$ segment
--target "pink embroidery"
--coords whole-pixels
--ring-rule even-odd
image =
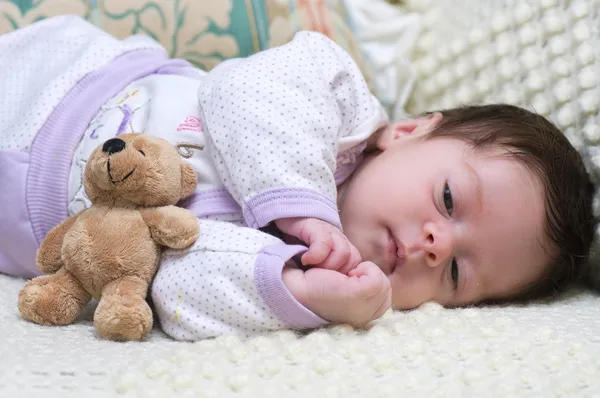
[[[187,117],[186,117],[185,121],[177,127],[177,131],[181,131],[184,130],[190,131],[203,132],[203,129],[201,121],[198,117],[194,116],[189,116]]]

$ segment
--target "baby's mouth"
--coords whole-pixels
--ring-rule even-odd
[[[396,269],[402,265],[405,261],[405,253],[403,244],[396,239],[390,229],[387,229],[387,243],[385,247],[386,249],[386,258],[388,262],[389,266],[389,274],[393,274]]]
[[[127,179],[134,173],[136,169],[135,167],[121,179],[119,180],[114,180],[111,173],[110,158],[109,156],[107,163],[107,170],[110,182],[114,184],[121,182],[123,182]]]

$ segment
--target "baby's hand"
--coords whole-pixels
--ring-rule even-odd
[[[382,316],[391,307],[391,286],[387,277],[373,262],[363,262],[349,272],[348,276],[335,271],[318,268],[312,268],[306,271],[291,267],[285,267],[282,275],[284,283],[292,295],[304,306],[322,318],[334,323],[346,323],[354,326],[361,327]]]
[[[361,257],[357,248],[349,242],[347,238],[339,229],[325,221],[313,218],[287,218],[274,221],[277,226],[282,232],[295,237],[306,243],[309,248],[307,252],[302,255],[301,260],[303,265],[308,266],[313,266],[338,271],[346,275],[361,262]]]

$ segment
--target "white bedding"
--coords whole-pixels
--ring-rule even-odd
[[[99,340],[95,335],[89,310],[77,324],[66,327],[43,327],[20,320],[16,306],[17,294],[24,281],[0,276],[0,397],[109,397],[114,396],[149,397],[354,397],[516,396],[539,397],[591,397],[600,395],[600,298],[587,292],[574,292],[554,303],[492,308],[447,310],[431,303],[409,313],[390,312],[365,332],[341,326],[300,336],[288,331],[280,332],[243,342],[235,338],[227,337],[196,343],[182,343],[169,340],[157,329],[146,342],[125,344]]]

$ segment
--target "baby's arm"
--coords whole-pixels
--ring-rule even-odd
[[[346,52],[325,36],[314,32],[300,32],[288,44],[261,52],[247,58],[228,61],[218,66],[206,75],[199,89],[198,95],[207,142],[207,148],[225,187],[242,209],[246,225],[260,229],[276,219],[296,217],[309,217],[321,219],[341,228],[336,202],[336,184],[337,156],[343,139],[357,145],[388,121],[384,110],[370,92],[356,64]]]
[[[195,340],[227,334],[252,335],[278,329],[311,329],[320,327],[329,323],[298,302],[282,281],[282,271],[286,262],[306,248],[298,245],[287,245],[279,239],[261,231],[224,222],[208,220],[198,220],[200,235],[190,248],[182,250],[165,250],[159,269],[152,285],[151,293],[156,313],[165,332],[175,339],[184,340]]]
[[[336,271],[319,268],[312,268],[306,271],[290,266],[286,266],[283,271],[283,280],[286,286],[292,294],[299,302],[319,316],[333,323],[344,323],[360,327],[381,316],[391,307],[391,288],[389,280],[383,272],[372,262],[363,262],[349,272],[348,276]]]

